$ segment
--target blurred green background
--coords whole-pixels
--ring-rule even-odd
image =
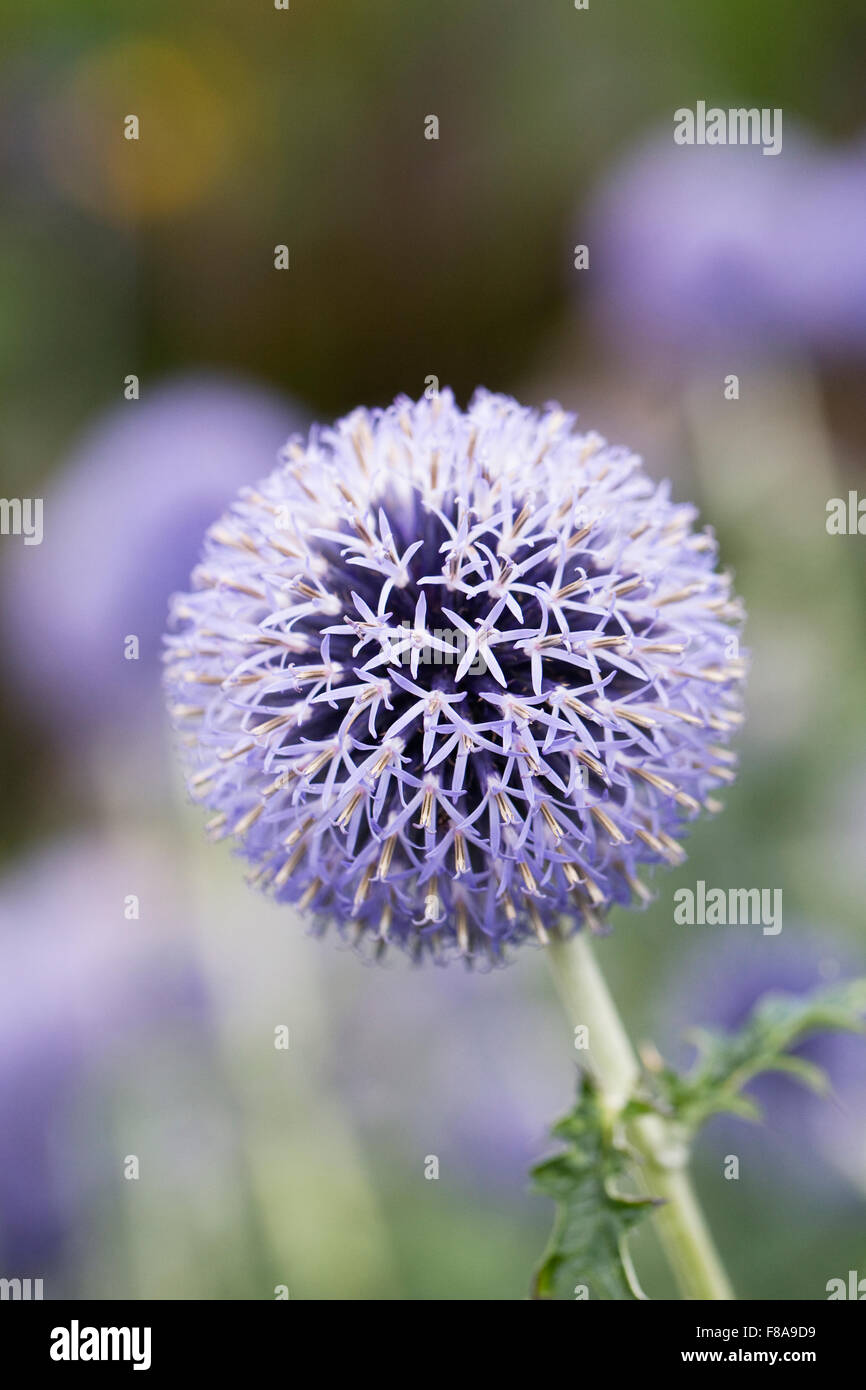
[[[264,415],[249,481],[273,466],[280,411],[300,424],[423,390],[431,374],[464,404],[479,383],[537,406],[555,397],[598,431],[629,444],[712,524],[750,612],[751,702],[738,779],[722,816],[695,829],[685,867],[657,881],[658,898],[644,914],[618,914],[598,953],[636,1038],[673,1046],[678,1029],[753,979],[862,970],[866,785],[863,537],[826,534],[826,500],[863,486],[866,301],[862,256],[828,238],[863,202],[863,5],[623,0],[577,12],[569,0],[384,0],[235,4],[222,0],[115,4],[9,0],[1,22],[0,431],[4,496],[46,498],[43,546],[0,536],[4,622],[0,1046],[0,1274],[46,1277],[46,1297],[271,1298],[423,1299],[524,1298],[552,1218],[546,1201],[527,1192],[526,1164],[546,1151],[545,1124],[570,1105],[576,1056],[538,951],[484,977],[396,966],[376,972],[255,897],[228,854],[207,845],[176,781],[158,706],[158,629],[175,573],[169,475],[191,466],[184,433],[158,393],[204,379],[214,395],[190,398],[183,426],[211,441],[195,462],[203,476],[246,405]],[[606,316],[604,187],[646,141],[668,141],[673,111],[698,101],[784,109],[786,146],[777,162],[749,151],[762,170],[811,150],[801,209],[816,220],[791,282],[846,307],[844,327],[814,309],[786,318],[766,342],[744,296],[741,332],[707,355],[677,296],[658,291],[685,322],[675,344],[641,308],[641,346]],[[772,1100],[765,1139],[719,1121],[700,1147],[696,1178],[739,1293],[764,1299],[823,1298],[826,1280],[866,1266],[866,1072],[845,1052],[836,1085],[841,1097],[816,1116],[786,1091]],[[675,929],[671,894],[696,880],[784,887],[785,927],[780,939],[740,940],[755,928]],[[651,1234],[637,1245],[645,1286],[658,1297],[671,1291]],[[789,257],[797,217],[769,231],[769,265]],[[851,158],[838,212],[817,174]],[[119,639],[153,617],[134,672]],[[202,527],[236,488],[215,475]],[[150,460],[135,454],[139,410],[157,440]],[[647,223],[645,277],[666,252]],[[744,1155],[738,1183],[719,1179],[725,1154]],[[166,497],[166,516],[145,514],[141,488]],[[719,238],[693,204],[690,236]],[[723,399],[726,371],[740,372],[740,400]],[[574,271],[574,243],[590,244],[590,270]],[[123,141],[126,114],[139,115],[140,141]],[[123,401],[124,378],[139,376],[141,400]],[[277,244],[290,247],[290,271],[273,269]],[[439,140],[423,138],[429,113],[439,116]],[[439,1180],[424,1179],[427,1156],[440,1158]],[[866,246],[866,222],[851,222],[852,240]]]

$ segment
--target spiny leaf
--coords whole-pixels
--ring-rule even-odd
[[[621,1192],[618,1184],[636,1165],[623,1137],[631,1123],[649,1114],[660,1114],[667,1120],[670,1135],[686,1145],[710,1115],[723,1111],[754,1120],[762,1118],[757,1103],[742,1091],[755,1076],[770,1071],[784,1071],[822,1095],[830,1090],[824,1071],[792,1051],[814,1033],[831,1031],[865,1032],[866,978],[829,987],[807,996],[766,994],[740,1029],[731,1033],[701,1028],[692,1034],[698,1053],[690,1070],[682,1075],[661,1063],[645,1071],[638,1088],[615,1118],[606,1113],[591,1078],[583,1075],[574,1109],[555,1126],[552,1134],[565,1142],[565,1150],[532,1170],[537,1188],[559,1204],[549,1247],[535,1276],[532,1296],[538,1299],[572,1298],[578,1285],[586,1285],[591,1299],[644,1299],[630,1262],[626,1241],[629,1231],[649,1214],[657,1200]]]
[[[866,1009],[866,978],[833,985],[808,995],[769,994],[763,997],[740,1029],[734,1032],[700,1029],[690,1035],[698,1050],[694,1063],[684,1075],[664,1066],[649,1079],[649,1092],[632,1104],[658,1109],[693,1134],[712,1114],[725,1111],[758,1120],[762,1114],[752,1098],[742,1095],[743,1088],[759,1074],[776,1071],[788,1073],[821,1095],[830,1094],[829,1080],[821,1068],[791,1051],[816,1033],[838,1031],[863,1032]]]
[[[549,1246],[534,1278],[533,1297],[537,1299],[572,1299],[577,1286],[585,1285],[591,1298],[610,1300],[645,1299],[630,1262],[626,1244],[627,1233],[646,1217],[655,1204],[653,1198],[619,1192],[617,1184],[628,1170],[632,1158],[603,1112],[596,1089],[588,1077],[583,1076],[575,1108],[554,1127],[553,1134],[567,1143],[566,1150],[534,1167],[532,1174],[538,1190],[553,1198],[559,1206]]]

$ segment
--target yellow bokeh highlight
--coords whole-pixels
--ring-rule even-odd
[[[244,69],[228,51],[211,47],[194,57],[174,44],[150,37],[126,40],[87,55],[73,70],[45,111],[40,137],[47,176],[72,200],[103,219],[118,222],[157,221],[193,207],[212,191],[236,160],[245,130],[244,111],[250,88]],[[130,115],[139,118],[139,139],[125,139],[125,121]]]

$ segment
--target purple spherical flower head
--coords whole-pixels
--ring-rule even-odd
[[[575,419],[554,405],[540,413],[480,390],[464,413],[449,392],[415,403],[404,397],[385,410],[357,410],[335,425],[289,441],[277,471],[240,497],[208,534],[191,591],[173,600],[166,677],[172,717],[183,736],[192,792],[211,809],[210,833],[238,839],[260,885],[382,949],[389,939],[417,953],[501,956],[504,944],[546,934],[558,922],[595,925],[610,906],[647,892],[636,876],[640,862],[679,861],[682,821],[713,805],[712,791],[732,777],[727,741],[739,723],[743,666],[732,629],[742,618],[727,575],[716,572],[714,538],[693,528],[695,509],[672,503],[666,486],[652,483],[636,454],[575,430]]]

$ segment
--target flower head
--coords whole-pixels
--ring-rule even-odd
[[[502,956],[504,944],[546,934],[557,921],[594,927],[611,904],[648,894],[636,876],[639,862],[679,861],[682,822],[715,805],[710,793],[733,776],[727,742],[739,723],[742,670],[734,629],[742,617],[727,576],[716,572],[714,538],[693,530],[695,508],[677,505],[648,478],[637,455],[575,430],[575,419],[555,406],[539,413],[498,395],[478,392],[465,413],[447,391],[429,401],[400,398],[387,410],[357,410],[336,424],[288,442],[276,472],[241,496],[208,534],[191,592],[173,600],[166,677],[173,720],[183,735],[192,791],[211,808],[210,833],[238,839],[260,885],[382,949],[389,939],[418,953]]]

